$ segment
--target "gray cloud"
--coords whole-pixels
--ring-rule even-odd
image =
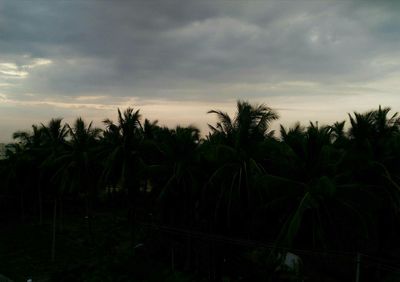
[[[375,68],[371,63],[372,59],[383,54],[396,56],[400,33],[396,13],[386,7],[338,2],[319,3],[315,1],[298,2],[278,1],[269,3],[251,2],[247,4],[230,2],[196,4],[179,2],[123,1],[114,4],[98,1],[86,2],[43,2],[39,4],[31,2],[6,2],[2,10],[2,25],[0,46],[2,53],[13,58],[26,54],[32,57],[41,57],[53,60],[53,64],[44,70],[36,71],[20,84],[19,92],[26,91],[55,95],[59,94],[75,96],[84,93],[104,92],[110,95],[141,95],[142,91],[173,88],[185,85],[200,87],[204,84],[227,83],[232,81],[251,82],[297,80],[305,80],[329,82],[371,79],[393,69]]]
[[[123,103],[132,98],[146,102],[153,99],[211,101],[233,100],[237,98],[296,97],[303,95],[358,95],[363,91],[372,91],[380,86],[369,87],[362,84],[388,80],[400,72],[400,29],[399,6],[396,1],[377,4],[373,1],[256,1],[252,2],[234,1],[114,1],[10,1],[0,2],[0,92],[10,103],[42,101],[66,103],[84,103],[81,96],[101,96],[97,103],[106,105]]]

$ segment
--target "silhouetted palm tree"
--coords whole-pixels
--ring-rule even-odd
[[[369,225],[375,225],[377,236],[379,237],[376,241],[377,246],[384,246],[387,248],[386,242],[391,242],[391,248],[394,248],[392,235],[398,224],[398,215],[400,208],[400,180],[398,176],[398,158],[399,156],[396,152],[396,142],[398,145],[399,123],[398,113],[389,116],[390,108],[382,108],[380,105],[377,110],[372,110],[365,113],[354,113],[354,117],[350,115],[351,128],[349,129],[350,143],[351,147],[347,151],[346,166],[349,171],[348,178],[355,182],[365,185],[373,185],[372,192],[377,200],[376,202],[379,206],[379,210],[375,213],[376,219]]]
[[[86,205],[86,217],[88,221],[89,233],[91,240],[93,236],[91,225],[92,218],[91,211],[91,203],[96,194],[96,187],[98,183],[98,175],[96,175],[98,166],[95,157],[97,142],[100,136],[101,130],[92,126],[92,122],[87,125],[82,118],[77,118],[72,127],[67,124],[68,132],[70,136],[70,140],[66,149],[61,155],[58,160],[61,164],[60,170],[56,173],[60,174],[63,180],[62,187],[70,193],[82,193],[85,195]]]
[[[244,148],[249,145],[251,142],[263,140],[266,136],[270,136],[274,133],[268,130],[271,122],[278,119],[278,114],[273,110],[265,105],[252,105],[244,101],[237,101],[237,111],[234,118],[232,118],[225,112],[214,110],[209,111],[208,113],[212,113],[217,115],[219,121],[217,122],[216,126],[209,125],[213,135],[217,135],[223,136],[227,144],[235,148],[235,149]]]
[[[32,125],[32,132],[18,131],[13,134],[13,139],[18,142],[19,146],[22,150],[18,150],[24,154],[27,162],[28,167],[24,173],[25,175],[37,190],[38,209],[39,215],[39,223],[42,224],[43,220],[43,208],[42,181],[42,170],[40,166],[43,162],[46,156],[43,147],[43,130],[40,126]]]
[[[26,182],[29,176],[25,174],[29,172],[29,163],[30,165],[29,155],[27,154],[23,145],[19,143],[14,143],[12,144],[8,144],[6,148],[6,155],[7,159],[3,163],[5,166],[3,170],[4,176],[4,180],[6,189],[2,192],[6,192],[19,198],[20,219],[23,223],[25,219],[26,209],[26,195],[28,191],[29,187]]]
[[[54,202],[53,215],[53,228],[52,247],[51,256],[53,262],[55,259],[56,229],[57,223],[57,210],[59,209],[58,205],[61,199],[61,195],[62,191],[61,188],[65,182],[65,179],[61,177],[59,171],[63,164],[60,158],[66,148],[66,137],[68,133],[67,126],[62,124],[62,118],[58,118],[56,119],[51,119],[47,126],[42,124],[43,144],[44,153],[47,155],[43,161],[42,166],[45,171],[45,175],[49,177],[49,184],[53,184],[53,191],[47,191],[53,195]]]
[[[144,171],[144,164],[141,153],[140,148],[143,138],[143,129],[140,121],[141,117],[139,110],[134,111],[131,107],[122,112],[118,108],[118,123],[114,124],[110,119],[103,120],[107,128],[104,133],[103,146],[104,166],[104,171],[103,176],[107,183],[112,183],[112,185],[120,185],[121,189],[127,194],[129,201],[129,213],[132,227],[132,236],[134,236],[136,203],[141,182],[141,177]]]
[[[118,109],[118,123],[114,124],[110,119],[103,120],[106,126],[106,130],[104,134],[104,141],[105,149],[108,153],[105,166],[105,175],[110,176],[113,174],[118,174],[117,178],[122,188],[128,193],[134,191],[129,191],[132,184],[133,186],[131,174],[134,166],[135,159],[138,155],[138,151],[139,145],[142,139],[142,127],[140,121],[141,116],[138,110],[134,112],[132,108],[129,108],[123,113]]]
[[[331,134],[331,135],[333,139],[333,144],[338,147],[343,147],[347,146],[347,141],[348,141],[345,129],[344,128],[346,120],[341,122],[336,122],[332,125],[330,126]]]
[[[232,119],[228,114],[221,111],[212,110],[208,112],[216,114],[219,120],[215,126],[209,126],[212,131],[208,138],[208,142],[215,144],[215,152],[213,156],[217,166],[209,181],[210,186],[218,189],[217,200],[215,210],[216,220],[219,217],[226,218],[226,225],[230,230],[232,223],[239,223],[239,226],[249,223],[251,211],[251,199],[256,197],[256,184],[252,182],[254,176],[263,172],[263,168],[259,164],[260,157],[258,147],[265,139],[273,134],[269,129],[270,123],[278,118],[278,114],[270,108],[264,105],[252,105],[247,102],[238,101],[236,114]],[[246,234],[250,230],[243,230]]]
[[[320,248],[351,251],[356,250],[382,257],[389,254],[392,249],[400,249],[397,239],[400,233],[400,120],[397,113],[391,114],[390,108],[381,107],[367,112],[349,114],[349,129],[345,128],[345,121],[322,126],[312,122],[305,127],[297,123],[289,129],[281,126],[279,139],[269,127],[279,117],[275,111],[264,105],[252,105],[248,102],[238,101],[235,116],[214,109],[208,112],[217,116],[216,125],[210,125],[211,132],[202,140],[198,129],[191,126],[170,128],[159,126],[157,121],[142,120],[138,109],[118,110],[118,121],[104,120],[106,128],[103,132],[79,117],[71,126],[64,125],[61,119],[52,119],[47,125],[33,126],[30,132],[19,131],[13,135],[15,143],[8,145],[7,158],[0,161],[0,190],[7,198],[12,220],[20,216],[27,222],[32,211],[39,211],[40,222],[46,218],[47,204],[53,204],[52,260],[56,252],[56,227],[61,226],[63,206],[70,219],[74,217],[73,211],[85,198],[89,232],[91,238],[91,217],[98,212],[109,212],[102,204],[114,203],[112,212],[123,212],[128,208],[128,217],[132,231],[132,242],[142,234],[135,231],[137,214],[143,221],[151,217],[153,223],[170,224],[185,230],[186,240],[181,235],[157,236],[142,235],[153,243],[174,242],[174,266],[184,265],[187,271],[204,254],[204,260],[210,262],[212,277],[221,278],[221,269],[234,274],[239,269],[232,263],[233,259],[246,260],[245,252],[239,248],[232,251],[219,244],[209,243],[213,250],[207,254],[200,246],[206,246],[208,241],[196,238],[196,230],[261,241],[268,243],[276,239],[277,244],[300,249]],[[122,196],[119,200],[101,197],[103,187],[113,187],[116,196]],[[163,255],[156,259],[167,260]]]
[[[162,159],[158,171],[158,175],[154,175],[155,178],[163,177],[160,175],[166,175],[165,180],[159,192],[159,199],[163,201],[165,205],[169,208],[164,211],[169,214],[169,222],[173,223],[191,225],[193,218],[194,207],[199,195],[200,182],[199,181],[200,169],[198,166],[198,149],[200,138],[200,130],[192,126],[186,127],[177,126],[175,129],[169,130],[169,134],[164,136],[163,142],[159,145],[162,155]]]

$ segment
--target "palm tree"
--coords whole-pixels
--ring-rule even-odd
[[[400,119],[397,112],[388,117],[391,108],[383,108],[379,106],[378,110],[373,110],[362,114],[355,112],[354,117],[350,115],[351,128],[349,130],[350,139],[352,146],[349,151],[349,161],[356,163],[353,170],[353,174],[357,177],[359,181],[366,181],[380,186],[384,181],[389,181],[390,185],[382,188],[390,188],[395,190],[389,192],[395,199],[397,209],[400,209],[400,199],[397,195],[399,184],[392,175],[397,174],[396,155],[396,141],[400,131]]]
[[[298,122],[292,127],[287,129],[280,125],[280,134],[282,142],[282,147],[286,149],[277,157],[281,160],[278,160],[280,164],[281,162],[287,159],[288,160],[286,164],[285,171],[290,167],[293,169],[289,170],[293,173],[299,171],[299,173],[295,173],[295,175],[299,174],[304,176],[305,167],[306,165],[304,161],[307,159],[307,153],[306,136],[305,127],[301,126]],[[280,170],[276,172],[280,175]],[[287,172],[284,173],[287,174]]]
[[[23,145],[19,143],[15,143],[6,145],[6,159],[4,163],[4,179],[6,188],[4,192],[11,193],[9,194],[17,193],[16,198],[19,197],[20,215],[21,222],[24,222],[25,218],[26,202],[26,197],[27,191],[30,187],[26,185],[27,173],[29,173],[29,155],[27,154]]]
[[[379,216],[375,221],[379,224],[378,233],[383,246],[386,242],[393,241],[390,234],[394,232],[394,226],[398,225],[399,219],[398,215],[400,210],[400,179],[398,175],[399,156],[397,152],[398,138],[400,131],[400,119],[397,112],[389,116],[390,108],[382,108],[380,105],[377,110],[370,111],[362,114],[354,113],[354,118],[350,115],[350,120],[352,126],[349,131],[352,144],[351,150],[348,151],[352,161],[357,164],[351,169],[352,173],[359,183],[372,183],[375,188],[373,191],[377,199],[380,199],[380,206],[377,213]]]
[[[331,131],[333,139],[333,142],[340,145],[346,140],[346,136],[344,128],[346,120],[341,122],[335,122],[334,124],[329,127]]]
[[[82,118],[77,118],[74,123],[73,126],[67,125],[69,134],[71,138],[69,142],[68,150],[66,150],[62,156],[64,165],[63,171],[67,172],[70,180],[71,188],[78,188],[80,191],[80,187],[84,186],[86,195],[89,196],[94,193],[95,183],[89,179],[94,179],[93,170],[95,167],[95,162],[93,158],[94,151],[102,131],[101,129],[93,127],[92,121],[87,125]]]
[[[192,126],[186,127],[177,126],[175,129],[169,130],[169,134],[164,136],[163,142],[158,144],[162,155],[162,160],[158,167],[157,174],[153,178],[165,178],[160,191],[154,191],[159,194],[159,199],[163,201],[170,209],[165,210],[165,213],[170,213],[172,209],[176,214],[170,215],[169,221],[173,221],[170,223],[189,225],[193,222],[193,215],[195,203],[198,197],[199,187],[200,182],[198,178],[200,173],[198,165],[198,150],[200,139],[200,130]]]
[[[260,175],[257,180],[259,184],[264,204],[263,209],[272,230],[279,230],[277,243],[287,247],[300,246],[309,248],[322,247],[345,248],[350,246],[354,239],[365,238],[371,230],[368,223],[372,217],[374,207],[366,208],[373,198],[368,186],[354,183],[346,177],[347,171],[342,172],[343,162],[343,151],[333,145],[333,128],[312,123],[305,129],[298,123],[288,130],[281,126],[282,149],[271,162],[279,169]],[[358,235],[352,238],[347,234],[348,242],[343,244],[346,232],[351,232]],[[352,226],[352,230],[348,230],[348,226]],[[334,233],[337,237],[331,237]]]
[[[53,262],[55,258],[56,230],[58,204],[60,201],[62,192],[60,188],[65,184],[65,179],[58,177],[60,176],[59,172],[62,165],[60,158],[66,148],[66,137],[68,133],[67,125],[62,125],[62,121],[61,117],[56,119],[51,119],[47,126],[42,124],[43,142],[43,149],[47,156],[42,163],[42,167],[45,171],[46,175],[50,177],[50,182],[54,185],[53,194],[54,201],[53,216],[53,228],[52,245],[51,258]]]
[[[369,151],[371,150],[370,145],[371,147],[370,140],[374,133],[374,111],[370,111],[365,113],[360,113],[354,112],[354,117],[349,114],[349,118],[350,120],[351,126],[349,130],[349,136],[359,147],[361,146],[365,149]],[[370,154],[373,152],[369,152]]]
[[[158,132],[160,128],[158,125],[158,120],[152,121],[151,121],[146,118],[143,125],[143,130],[144,138],[148,140],[153,140],[156,138],[157,132]]]
[[[160,158],[156,163],[148,165],[149,172],[151,173],[152,194],[156,196],[157,202],[159,202],[161,207],[160,211],[161,219],[164,223],[181,226],[185,228],[192,229],[198,227],[198,204],[201,193],[203,175],[199,163],[200,130],[192,126],[184,127],[178,126],[172,130],[166,128],[158,130],[156,146],[160,153]],[[186,250],[186,270],[191,266],[192,258],[192,241],[189,235],[187,239]],[[170,252],[174,253],[173,245]]]
[[[141,117],[139,110],[134,111],[131,107],[122,112],[118,108],[118,123],[116,124],[112,121],[108,119],[104,120],[104,124],[106,125],[106,129],[104,133],[102,154],[104,159],[104,170],[103,177],[106,182],[115,186],[120,184],[121,190],[128,194],[129,204],[129,215],[131,222],[132,234],[134,237],[136,202],[140,186],[140,179],[144,169],[144,163],[142,159],[140,148],[143,138],[143,128],[140,121]],[[132,236],[132,242],[134,242],[134,238]]]
[[[385,108],[379,106],[378,110],[373,110],[363,113],[354,112],[354,118],[350,113],[349,115],[351,126],[349,130],[349,135],[354,144],[372,157],[372,155],[379,158],[380,154],[384,153],[385,143],[395,134],[400,132],[400,119],[397,112],[392,115],[393,116],[387,117],[391,109],[389,107]]]
[[[237,222],[247,225],[250,215],[251,206],[250,202],[252,198],[256,197],[255,192],[255,185],[253,182],[254,175],[264,172],[258,161],[262,159],[259,148],[262,143],[273,135],[273,132],[269,130],[270,123],[278,118],[278,114],[273,110],[265,105],[252,105],[247,102],[237,101],[237,113],[232,119],[228,114],[221,111],[212,110],[207,113],[216,114],[219,120],[215,126],[209,125],[212,132],[208,137],[207,143],[214,144],[215,152],[213,155],[216,168],[209,181],[210,187],[219,187],[217,197],[215,212],[216,220],[219,217],[226,218],[226,226],[230,229],[233,222]],[[232,222],[232,218],[236,218],[236,220]]]
[[[36,125],[32,125],[32,132],[18,131],[13,134],[13,139],[17,141],[19,147],[24,149],[19,151],[24,153],[27,162],[28,168],[26,172],[24,173],[31,183],[36,183],[38,201],[39,223],[42,224],[43,220],[43,200],[41,182],[42,175],[40,165],[43,161],[45,157],[42,146],[43,144],[43,129]]]
[[[374,111],[374,125],[376,132],[377,135],[382,137],[384,138],[391,137],[394,133],[399,133],[400,127],[400,117],[398,117],[398,112],[394,113],[391,117],[388,117],[389,112],[392,111],[390,107],[383,108],[379,106],[378,110]]]
[[[219,121],[217,122],[216,126],[209,125],[213,135],[222,136],[228,144],[237,149],[244,148],[249,145],[249,142],[262,140],[267,136],[272,136],[274,131],[269,131],[269,127],[272,121],[277,120],[279,116],[275,111],[263,104],[259,105],[252,105],[244,101],[237,101],[237,111],[233,119],[225,112],[217,110],[210,110],[208,113],[216,114]]]
[[[259,187],[256,181],[257,177],[265,172],[262,164],[268,156],[268,145],[273,139],[274,132],[270,130],[270,125],[274,120],[278,119],[278,115],[275,111],[263,104],[259,105],[253,105],[244,101],[238,101],[235,116],[231,117],[225,112],[217,110],[212,110],[207,113],[217,114],[218,121],[215,126],[209,125],[211,131],[203,145],[205,152],[204,156],[208,164],[210,177],[206,185],[206,197],[203,209],[206,217],[213,223],[210,227],[212,232],[227,232],[231,235],[238,235],[247,237],[256,235],[253,229],[254,211],[256,211],[259,197]],[[222,263],[223,257],[227,255],[228,250],[221,250],[215,252],[211,259],[216,268],[214,270],[215,274],[220,273],[219,268]]]
[[[105,168],[105,176],[111,176],[114,172],[120,175],[116,178],[120,181],[121,186],[126,192],[131,193],[130,186],[133,185],[132,180],[130,176],[133,169],[135,158],[138,154],[137,150],[142,139],[142,126],[140,122],[141,116],[138,110],[134,112],[132,108],[129,108],[122,114],[118,108],[118,123],[116,124],[112,121],[108,119],[104,120],[104,124],[106,125],[106,130],[104,133],[104,143],[105,149],[108,153],[106,160],[107,164]]]
[[[61,161],[61,166],[58,172],[64,180],[63,183],[63,187],[71,192],[85,193],[86,205],[86,217],[88,222],[89,238],[93,239],[91,224],[92,219],[91,212],[92,211],[91,206],[92,200],[95,196],[97,182],[96,169],[98,166],[94,155],[98,140],[100,136],[101,129],[93,127],[92,123],[86,124],[82,118],[77,118],[72,127],[67,124],[68,131],[71,139],[68,143],[68,147],[61,155],[58,161]]]

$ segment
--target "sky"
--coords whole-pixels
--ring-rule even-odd
[[[153,0],[131,1],[102,1],[98,0],[46,1],[0,0],[0,142],[9,142],[15,130],[29,130],[32,124],[46,123],[51,117],[62,117],[67,123],[80,116],[100,127],[105,118],[116,119],[117,108],[140,108],[144,118],[158,119],[160,124],[169,126],[193,124],[207,133],[207,123],[215,124],[215,117],[206,113],[211,109],[220,109],[233,114],[238,98],[256,104],[263,103],[278,111],[281,117],[274,127],[280,123],[289,126],[297,121],[304,123],[317,120],[322,124],[346,119],[349,112],[369,110],[381,106],[389,106],[395,111],[400,111],[400,6],[398,1],[292,1],[288,0],[258,1],[227,0],[223,1],[159,1]]]

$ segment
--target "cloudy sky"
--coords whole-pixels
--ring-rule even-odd
[[[0,142],[10,141],[12,132],[18,129],[29,129],[31,124],[45,122],[52,117],[63,117],[68,122],[80,115],[100,126],[103,118],[115,118],[116,109],[130,106],[141,109],[144,116],[169,126],[194,124],[204,130],[215,118],[205,113],[210,109],[221,109],[233,113],[236,99],[241,99],[256,103],[265,103],[278,110],[281,116],[280,122],[289,125],[297,120],[304,122],[319,120],[320,124],[345,119],[348,112],[368,110],[382,104],[400,112],[400,6],[390,1],[244,1],[240,0],[210,1],[44,1],[0,0]]]

